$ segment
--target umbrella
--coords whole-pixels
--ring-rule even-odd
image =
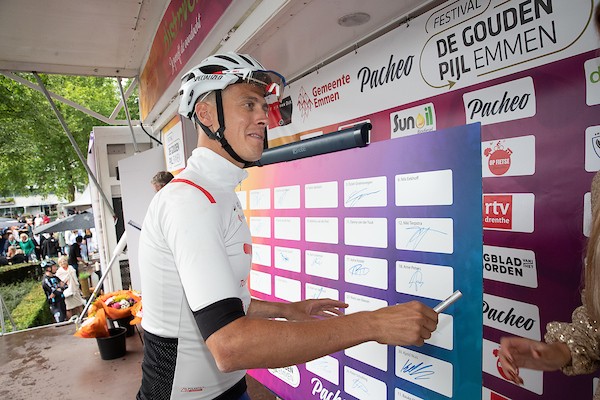
[[[23,223],[22,223],[17,220],[10,218],[8,218],[0,217],[0,229],[8,228],[14,226],[21,226],[25,224]]]
[[[78,214],[73,214],[67,217],[39,226],[34,229],[34,234],[58,232],[82,229],[94,228],[94,219],[92,213],[85,212]]]

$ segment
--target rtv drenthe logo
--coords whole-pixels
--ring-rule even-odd
[[[423,105],[418,106],[403,110],[390,114],[391,134],[391,138],[402,137],[436,130],[436,122],[434,106],[431,102]]]

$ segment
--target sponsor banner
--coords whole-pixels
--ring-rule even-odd
[[[390,114],[391,134],[391,138],[401,137],[436,130],[436,124],[435,109],[433,103],[428,103],[423,105],[410,108]]]
[[[538,288],[537,268],[535,255],[534,251],[485,245],[483,247],[483,277],[486,279],[522,286],[533,288]]]
[[[148,58],[140,75],[140,113],[143,120],[174,79],[180,76],[183,67],[189,60],[231,3],[231,0],[171,0],[164,14],[153,40]]]
[[[594,172],[600,170],[600,126],[591,126],[585,129],[585,170],[589,172]]]
[[[588,106],[600,104],[600,57],[588,60],[584,64],[585,75],[586,81],[586,103]]]
[[[176,117],[167,125],[165,130],[162,132],[163,138],[163,146],[166,165],[166,170],[176,175],[179,172],[185,168],[186,161],[183,137],[183,130],[182,123],[179,117]]]
[[[510,398],[503,395],[501,395],[485,387],[483,387],[482,394],[482,400],[511,400]]]
[[[422,104],[425,99],[560,60],[597,48],[597,36],[589,24],[593,9],[593,2],[589,0],[553,1],[549,0],[510,2],[502,0],[457,0],[441,6],[411,21],[407,29],[399,28],[321,68],[315,73],[305,76],[286,89],[289,98],[283,101],[287,106],[285,117],[269,126],[269,147],[298,140],[303,135],[317,131],[327,133],[335,131],[352,120],[363,121],[372,113],[389,110],[390,133],[382,129],[371,133],[373,141],[414,134],[428,126],[427,107],[431,107],[431,121],[438,129],[439,110],[431,102]],[[466,121],[481,121],[485,124],[535,115],[536,105],[531,77],[513,82],[516,87],[497,86],[482,98],[472,97],[471,112]],[[410,108],[399,111],[400,104]],[[420,113],[423,119],[416,121]],[[497,107],[502,103],[501,113]]]
[[[483,298],[483,319],[484,325],[519,336],[525,337],[539,341],[541,337],[539,310],[537,306],[484,293]]]
[[[506,373],[502,369],[498,356],[500,345],[487,339],[483,339],[483,347],[482,362],[483,372],[491,375],[503,380],[508,381]],[[543,372],[523,368],[519,368],[519,372],[524,382],[521,387],[536,394],[541,395],[543,394]]]
[[[529,134],[528,136],[500,139],[486,142],[482,142],[482,177],[488,177],[519,176],[533,175],[535,172],[536,156],[535,147],[535,136]]]
[[[466,123],[479,122],[484,125],[525,118],[534,116],[536,113],[536,101],[533,80],[531,76],[513,81],[467,93],[463,95],[463,100],[466,118]]]
[[[531,193],[511,193],[507,194],[483,194],[483,229],[496,230],[531,233],[534,231],[534,208],[535,196]]]

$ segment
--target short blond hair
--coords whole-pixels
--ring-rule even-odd
[[[68,257],[63,255],[58,258],[57,263],[58,264],[60,265],[63,261],[67,263],[68,263]]]

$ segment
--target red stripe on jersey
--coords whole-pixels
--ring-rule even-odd
[[[252,245],[247,243],[244,243],[243,248],[245,254],[252,254]]]
[[[177,179],[172,179],[171,182],[179,182],[188,184],[198,189],[203,192],[211,203],[216,203],[216,202],[212,195],[205,189],[192,181],[185,179],[175,178]]]

